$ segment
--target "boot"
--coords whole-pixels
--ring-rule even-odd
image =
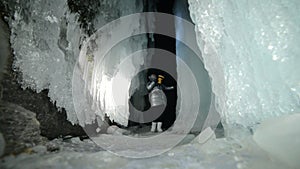
[[[157,125],[157,130],[158,132],[162,132],[163,131],[161,127],[162,127],[162,122],[158,122]]]
[[[155,132],[157,123],[156,122],[152,122],[151,131],[151,132]]]

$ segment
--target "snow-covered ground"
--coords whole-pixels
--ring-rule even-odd
[[[188,135],[176,146],[169,148],[171,142],[182,135],[170,132],[166,132],[162,140],[150,139],[157,137],[162,133],[155,134],[151,133],[138,134],[125,136],[110,134],[112,135],[105,134],[94,137],[91,140],[87,139],[82,141],[78,138],[73,138],[65,140],[58,139],[50,141],[44,146],[41,145],[34,147],[30,150],[16,156],[7,156],[1,159],[0,167],[9,169],[18,168],[26,169],[37,168],[79,168],[106,168],[113,169],[121,168],[136,169],[140,168],[159,169],[163,168],[170,169],[180,169],[184,168],[191,169],[252,169],[297,169],[300,165],[298,158],[300,155],[299,147],[300,128],[298,122],[300,118],[299,114],[289,116],[271,119],[261,124],[254,133],[254,137],[248,129],[241,127],[235,129],[235,134],[230,137],[217,138],[213,131],[209,128],[205,130],[198,136]],[[131,137],[140,141],[138,144],[128,142],[122,137]],[[151,156],[156,153],[158,155],[148,158],[140,158],[142,157]],[[97,146],[97,143],[104,147]],[[276,132],[269,132],[271,130]]]
[[[251,169],[288,169],[288,166],[279,161],[275,161],[257,146],[251,137],[248,137],[242,140],[228,139],[224,138],[216,139],[213,138],[203,144],[198,141],[199,138],[195,138],[191,143],[177,146],[169,151],[154,157],[141,159],[136,159],[121,157],[107,151],[101,151],[101,149],[97,149],[90,140],[81,141],[77,138],[73,138],[67,143],[55,139],[55,144],[59,144],[61,148],[56,152],[47,152],[41,148],[43,150],[38,151],[38,153],[28,154],[24,153],[17,156],[16,157],[12,156],[5,157],[0,164],[1,168],[13,169],[14,168],[30,169],[35,168],[55,168],[59,169],[64,168],[80,169],[84,168],[131,169],[149,168],[150,169],[181,169],[185,168],[190,169],[240,169],[244,168]],[[155,145],[147,147],[144,147],[144,150],[155,151]],[[169,140],[165,139],[160,142],[161,146],[167,146]],[[119,145],[120,149],[122,146],[119,139],[119,143],[114,145]],[[116,139],[120,136],[108,136]]]

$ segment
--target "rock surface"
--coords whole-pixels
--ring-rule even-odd
[[[78,125],[72,125],[67,119],[66,114],[64,110],[60,111],[58,109],[50,100],[48,96],[48,92],[49,91],[45,90],[39,93],[35,93],[35,92],[29,89],[22,90],[21,85],[17,83],[18,73],[14,72],[11,68],[13,58],[11,56],[8,61],[9,65],[7,69],[3,75],[3,79],[1,83],[3,87],[3,95],[2,100],[5,101],[17,104],[35,113],[37,119],[40,123],[41,135],[42,135],[50,139],[56,138],[62,136],[68,135],[79,136],[86,135],[82,128]]]
[[[2,133],[0,133],[0,157],[4,154],[5,146],[5,144],[6,146],[5,141],[3,137]]]
[[[6,141],[5,154],[18,153],[23,152],[26,148],[30,148],[47,140],[40,135],[40,123],[37,121],[35,113],[25,109],[22,107],[11,103],[3,102],[0,105],[1,114],[0,112],[0,130],[3,134],[5,141]]]

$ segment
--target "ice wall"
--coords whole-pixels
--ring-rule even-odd
[[[71,85],[71,81],[73,66],[79,51],[80,38],[83,36],[78,23],[77,23],[75,15],[68,12],[67,0],[53,0],[47,1],[38,0],[34,1],[15,1],[14,17],[10,19],[11,35],[11,42],[15,57],[13,65],[15,70],[22,72],[20,82],[23,88],[30,88],[38,92],[49,88],[49,96],[53,102],[55,102],[58,107],[67,109],[68,115],[68,120],[74,123],[78,120],[75,115],[70,115],[75,112],[72,104]]]
[[[299,46],[300,36],[300,18],[298,14],[300,6],[300,2],[296,0],[287,1],[281,0],[253,1],[244,0],[238,1],[222,0],[218,1],[212,0],[189,0],[189,7],[193,22],[196,23],[197,42],[202,52],[205,66],[212,80],[213,91],[216,96],[216,106],[222,117],[224,124],[239,124],[245,127],[252,127],[263,120],[270,117],[299,112],[300,108],[300,70],[299,66],[300,60],[300,50]]]
[[[212,100],[212,93],[210,79],[202,61],[201,53],[197,45],[196,38],[196,34],[193,26],[188,27],[183,24],[180,20],[175,18],[176,36],[177,41],[176,44],[176,53],[177,57],[184,61],[188,65],[196,79],[200,96],[200,103],[198,117],[193,128],[192,127],[192,132],[200,132],[204,126],[204,128],[209,126],[213,128],[217,126],[217,125],[220,120],[220,118],[217,112],[210,108]],[[188,5],[187,1],[183,0],[176,0],[174,8],[174,14],[179,17],[187,21],[192,23],[189,13],[188,9]],[[177,66],[177,72],[178,76],[177,83],[183,88],[189,89],[190,84],[183,80],[183,76],[190,76],[185,74],[182,66],[181,68],[179,63]],[[185,41],[190,40],[193,44],[193,49],[197,49],[196,53],[192,52],[191,46],[187,46],[181,42],[185,39]],[[177,106],[181,105],[180,104],[180,99],[183,99],[179,97],[177,102]],[[185,99],[192,99],[192,97],[184,98]],[[195,92],[192,92],[191,95],[195,94]],[[190,100],[186,102],[193,102]],[[177,108],[180,109],[180,107]]]
[[[122,18],[112,22],[98,30],[88,39],[84,43],[79,56],[79,61],[74,70],[73,83],[73,96],[77,115],[79,118],[79,124],[83,126],[92,122],[96,119],[100,119],[98,123],[104,120],[105,115],[111,120],[127,127],[129,115],[129,107],[128,105],[131,94],[129,91],[130,86],[133,86],[132,90],[138,88],[140,79],[133,84],[130,83],[134,77],[145,63],[147,55],[135,55],[135,57],[131,57],[133,53],[147,47],[147,37],[145,34],[139,35],[135,35],[135,32],[145,32],[146,28],[146,18],[140,17],[133,17],[137,20],[122,20]],[[137,3],[132,7],[132,1],[122,1],[118,14],[120,15],[119,17],[136,12],[141,12],[143,9],[143,3]],[[97,26],[102,25],[100,24],[94,24]]]
[[[125,0],[100,0],[100,6],[94,5],[89,7],[94,9],[89,11],[95,11],[92,18],[83,18],[90,21],[92,28],[88,27],[84,29],[80,27],[81,23],[78,20],[82,13],[71,13],[67,0],[53,0],[45,1],[41,0],[25,1],[19,1],[5,1],[11,8],[15,15],[8,20],[12,31],[11,37],[11,41],[15,56],[14,69],[21,72],[20,82],[23,88],[30,88],[38,92],[49,88],[49,96],[54,103],[60,108],[65,108],[68,116],[68,120],[73,123],[77,123],[77,117],[74,109],[72,95],[72,79],[73,69],[79,54],[79,49],[83,42],[87,37],[86,32],[93,32],[107,23],[122,16],[137,12],[143,11],[143,4],[141,1]],[[144,38],[138,38],[126,43],[123,47],[130,51],[133,48],[138,48],[145,43]],[[91,123],[94,119],[79,119],[83,125],[87,122]],[[106,68],[109,69],[109,63]]]
[[[138,36],[124,40],[112,48],[106,44],[110,44],[111,40],[116,38],[113,33],[120,23],[124,26],[124,22],[121,21],[114,24],[115,29],[111,27],[106,27],[113,32],[111,32],[106,29],[95,33],[87,43],[83,47],[79,57],[79,61],[75,68],[73,79],[73,92],[74,102],[77,114],[80,117],[78,122],[82,125],[92,122],[96,117],[100,117],[103,121],[106,114],[111,120],[127,127],[129,115],[129,105],[130,94],[129,90],[131,85],[133,91],[139,87],[139,80],[135,81],[135,83],[131,84],[132,80],[138,73],[146,62],[146,58],[144,54],[139,54],[132,56],[133,53],[147,47],[147,38],[143,35]],[[145,29],[144,25],[132,24],[126,20],[126,25],[130,27],[129,32],[131,32],[137,29]],[[97,44],[96,48],[92,47]],[[99,38],[101,33],[101,38]]]

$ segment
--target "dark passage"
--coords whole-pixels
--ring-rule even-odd
[[[167,105],[165,110],[162,115],[161,119],[163,123],[162,129],[166,129],[172,126],[176,118],[176,112],[177,92],[176,81],[177,77],[176,68],[176,39],[163,35],[155,34],[154,37],[154,47],[160,49],[167,50],[175,55],[170,55],[166,56],[160,53],[161,52],[156,52],[152,58],[152,66],[160,66],[165,67],[167,64],[167,70],[163,71],[152,69],[154,70],[149,70],[148,74],[154,73],[155,74],[161,74],[165,76],[164,82],[163,83],[167,86],[174,86],[174,90],[168,91],[165,92],[167,99]],[[156,0],[156,4],[155,4],[157,12],[167,13],[173,15],[174,0]],[[175,38],[175,25],[174,20],[169,20],[166,22],[165,20],[161,20],[161,18],[155,18],[155,24],[156,30],[167,29]],[[171,74],[174,76],[173,78],[169,75]],[[167,74],[164,72],[165,71],[167,72]]]
[[[167,104],[165,109],[161,116],[157,120],[162,122],[162,129],[165,130],[172,126],[176,118],[177,87],[176,81],[177,77],[176,66],[176,39],[166,36],[158,34],[153,34],[154,42],[150,40],[150,34],[149,36],[148,48],[154,48],[164,50],[173,53],[168,55],[163,54],[157,50],[152,57],[151,62],[151,67],[161,67],[166,68],[162,70],[158,69],[149,69],[145,71],[138,74],[137,77],[144,78],[146,84],[148,80],[147,76],[148,77],[152,74],[164,76],[163,84],[166,86],[173,86],[175,90],[166,91],[164,92],[166,96],[167,100]],[[156,0],[154,1],[143,1],[147,3],[144,10],[146,12],[152,12],[154,11],[173,15],[174,0]],[[144,111],[148,110],[150,107],[149,98],[148,100],[149,95],[146,93],[143,87],[131,97],[130,101],[136,109]],[[168,30],[175,38],[175,24],[174,20],[162,20],[162,18],[155,18],[155,26],[156,32],[160,30]],[[140,124],[130,121],[129,122],[129,127],[135,126]],[[148,123],[149,124],[141,124],[144,125],[152,125]]]

